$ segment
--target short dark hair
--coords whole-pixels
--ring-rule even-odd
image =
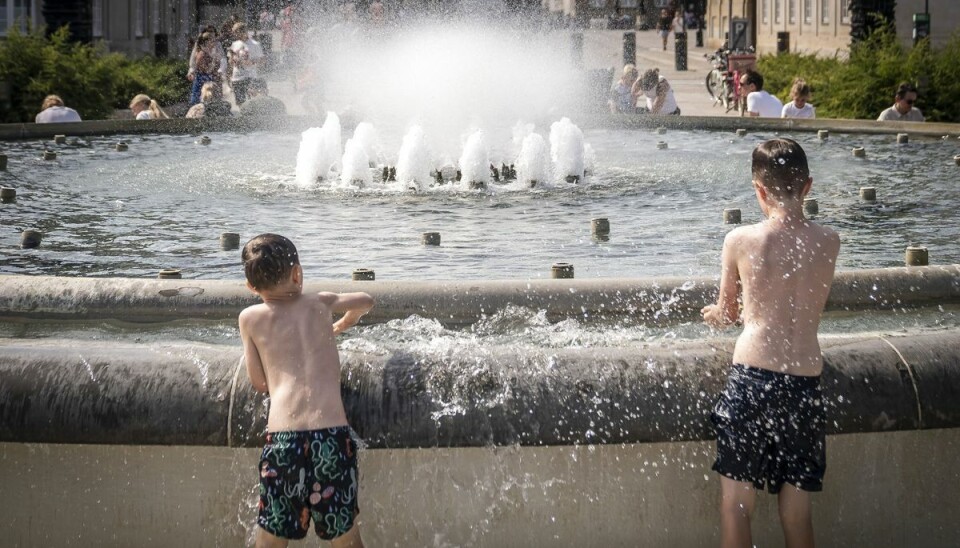
[[[759,72],[749,69],[743,73],[742,79],[745,79],[747,85],[751,84],[755,85],[758,91],[762,90],[764,83],[764,78]]]
[[[753,179],[761,184],[774,195],[780,197],[799,197],[810,176],[807,158],[803,149],[796,141],[784,138],[779,138],[766,141],[758,145],[752,153],[752,171]]]
[[[241,253],[246,279],[255,290],[265,290],[277,286],[288,278],[293,270],[294,266],[300,264],[297,250],[294,244],[284,236],[270,233],[266,233],[257,236],[246,243]]]
[[[897,100],[901,100],[909,93],[918,93],[917,88],[913,85],[908,82],[903,82],[898,85],[895,96]]]

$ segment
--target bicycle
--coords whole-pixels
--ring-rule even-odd
[[[741,74],[755,65],[756,58],[752,45],[746,52],[734,51],[724,48],[719,49],[713,54],[705,54],[714,67],[706,76],[705,85],[708,93],[714,101],[714,105],[721,104],[727,113],[735,109],[741,117],[746,113],[746,97],[741,97],[740,84],[740,78]]]

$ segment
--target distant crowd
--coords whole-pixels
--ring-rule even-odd
[[[634,64],[626,64],[618,80],[613,82],[610,93],[609,107],[612,113],[637,113],[659,115],[680,115],[680,109],[667,78],[659,75],[659,69],[647,70],[641,75]],[[816,109],[811,103],[813,91],[810,85],[802,78],[795,79],[788,100],[785,104],[777,97],[764,89],[764,79],[761,73],[751,69],[738,74],[739,98],[746,101],[745,115],[755,117],[816,119]],[[920,110],[914,106],[918,98],[918,89],[907,81],[899,84],[893,95],[894,104],[879,114],[877,121],[898,121],[921,122],[926,121]]]

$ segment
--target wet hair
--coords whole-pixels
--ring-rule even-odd
[[[659,82],[659,68],[647,69],[639,79],[640,90],[648,90],[656,87]]]
[[[779,138],[766,141],[758,145],[752,153],[752,171],[753,179],[761,184],[776,197],[785,198],[791,197],[795,198],[799,197],[810,176],[807,158],[803,149],[796,141],[784,138]]]
[[[751,69],[744,72],[742,78],[746,80],[746,84],[748,85],[752,84],[755,85],[758,91],[762,90],[764,83],[764,79],[762,75],[758,72]]]
[[[53,106],[65,106],[63,100],[57,95],[52,94],[45,97],[42,103],[41,110],[45,110]]]
[[[905,98],[908,93],[918,93],[917,88],[913,85],[907,82],[903,82],[899,84],[895,94],[896,100],[901,100]]]
[[[284,236],[270,233],[266,233],[257,236],[246,243],[241,254],[246,278],[252,287],[258,291],[270,289],[287,280],[290,276],[295,266],[300,264],[297,250],[294,244]]]
[[[811,88],[803,78],[795,78],[790,95],[791,99],[803,98],[805,99],[809,97],[812,91]]]

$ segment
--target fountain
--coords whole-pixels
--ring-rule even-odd
[[[830,433],[828,488],[814,505],[821,542],[842,545],[949,545],[958,536],[955,453],[959,444],[960,253],[956,228],[956,144],[911,129],[909,146],[897,145],[896,131],[872,123],[864,134],[827,121],[606,118],[579,109],[582,74],[557,53],[570,49],[567,33],[537,35],[444,22],[440,27],[401,25],[387,33],[342,32],[321,59],[330,112],[324,121],[296,118],[250,131],[234,122],[162,121],[105,132],[103,123],[49,129],[82,145],[58,147],[56,161],[42,161],[44,142],[7,138],[2,186],[16,188],[16,198],[4,201],[0,280],[0,459],[4,460],[1,534],[12,544],[171,545],[236,546],[248,541],[255,512],[255,467],[268,403],[245,382],[236,327],[237,312],[256,300],[244,287],[235,245],[262,231],[282,232],[298,243],[309,291],[368,291],[379,301],[362,326],[341,339],[344,393],[350,419],[367,445],[361,456],[361,517],[367,543],[458,546],[533,544],[701,545],[716,540],[717,479],[709,470],[713,449],[707,416],[729,366],[734,334],[713,332],[699,322],[699,308],[715,299],[725,210],[738,210],[744,224],[761,220],[749,178],[749,155],[755,144],[777,132],[801,141],[813,166],[818,219],[843,233],[843,247],[822,330]],[[764,498],[755,517],[757,543],[779,542],[774,507]],[[20,250],[20,228],[42,232],[42,246]],[[669,125],[669,149],[657,151],[658,133],[631,128]],[[200,129],[215,136],[213,147],[194,146]],[[859,188],[875,188],[875,201],[860,200]],[[852,147],[870,148],[869,157],[852,158]],[[120,138],[131,145],[122,155],[113,149]]]

